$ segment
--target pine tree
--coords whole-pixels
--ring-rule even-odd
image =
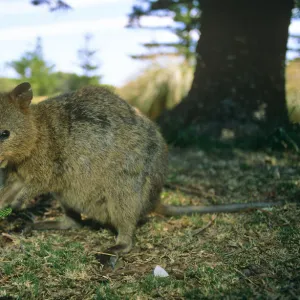
[[[95,72],[99,69],[99,63],[96,63],[95,58],[96,60],[95,56],[98,51],[96,50],[91,50],[90,45],[91,39],[92,41],[93,35],[88,33],[84,35],[84,45],[82,48],[78,50],[78,57],[80,61],[80,66],[83,72],[83,75],[89,77],[93,76]]]
[[[170,43],[156,42],[144,43],[143,45],[148,51],[148,53],[136,55],[131,55],[132,58],[137,59],[151,59],[163,56],[182,56],[187,62],[194,62],[194,57],[196,45],[196,41],[192,37],[192,32],[199,32],[200,20],[199,1],[179,0],[175,1],[171,0],[160,0],[156,1],[146,0],[139,0],[136,5],[133,6],[132,11],[129,15],[129,19],[128,28],[140,28],[156,30],[168,30],[175,34],[178,40],[177,42]],[[151,27],[141,26],[139,21],[143,17],[152,17],[150,16],[161,17],[168,17],[172,18],[174,22],[174,26],[164,26],[160,27],[156,26]]]
[[[39,36],[36,41],[36,44],[34,49],[30,51],[26,51],[21,57],[20,59],[11,62],[7,64],[10,67],[15,70],[19,77],[23,81],[30,81],[31,85],[32,85],[36,95],[49,95],[53,93],[55,89],[55,78],[53,75],[53,70],[55,65],[47,62],[44,58],[43,53],[42,40]]]
[[[32,4],[36,6],[41,5],[45,5],[49,6],[50,10],[50,11],[54,11],[62,9],[69,10],[67,9],[71,9],[71,6],[66,3],[66,1],[56,0],[32,0],[31,3]]]

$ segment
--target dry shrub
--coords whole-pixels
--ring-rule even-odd
[[[151,67],[143,70],[138,77],[132,80],[118,90],[118,94],[123,98],[143,112],[146,115],[152,119],[154,119],[160,115],[163,110],[172,108],[177,104],[185,97],[189,90],[193,79],[193,67],[185,63],[175,64],[169,63],[168,65],[164,66],[157,64],[152,65]]]
[[[289,114],[290,119],[293,123],[294,122],[300,123],[300,83],[300,59],[296,59],[294,60],[289,62],[286,67],[286,97]]]

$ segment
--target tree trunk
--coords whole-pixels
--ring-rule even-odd
[[[285,99],[285,58],[288,35],[288,29],[294,4],[293,0],[201,0],[201,35],[197,47],[197,63],[192,86],[187,98],[171,111],[162,115],[158,121],[167,138],[174,138],[174,133],[191,126],[198,127],[197,134],[207,134],[220,137],[223,129],[231,129],[236,136],[241,136],[251,129],[272,128],[288,123],[288,117]],[[245,124],[255,124],[255,126],[249,127]]]

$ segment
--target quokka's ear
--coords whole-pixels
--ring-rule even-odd
[[[16,87],[9,93],[10,97],[15,103],[16,105],[22,109],[24,109],[26,110],[29,106],[33,97],[33,94],[32,89],[30,83],[26,82],[20,84]]]

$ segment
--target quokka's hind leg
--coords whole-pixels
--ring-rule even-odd
[[[115,245],[108,248],[101,254],[97,255],[97,259],[104,265],[110,264],[113,268],[119,256],[119,255],[128,253],[132,249],[133,241],[133,237],[135,230],[139,214],[132,208],[125,208],[121,205],[115,209],[111,215],[111,222],[112,226],[116,229],[118,233]]]
[[[119,255],[128,253],[132,248],[134,231],[135,229],[135,225],[133,224],[127,223],[123,223],[121,227],[117,228],[118,233],[116,243],[114,246],[110,247],[103,251],[100,255],[96,255],[96,258],[104,265],[109,265],[113,267],[113,269],[115,265],[119,256]]]
[[[128,253],[132,249],[133,241],[133,237],[135,228],[135,224],[125,223],[118,228],[117,227],[118,234],[117,236],[116,245],[113,246],[107,249],[107,252],[116,255]]]
[[[75,211],[67,207],[63,206],[64,214],[64,215],[61,219],[53,221],[44,221],[33,223],[28,227],[32,230],[61,230],[76,229],[81,227],[80,223],[81,221],[81,215]]]

